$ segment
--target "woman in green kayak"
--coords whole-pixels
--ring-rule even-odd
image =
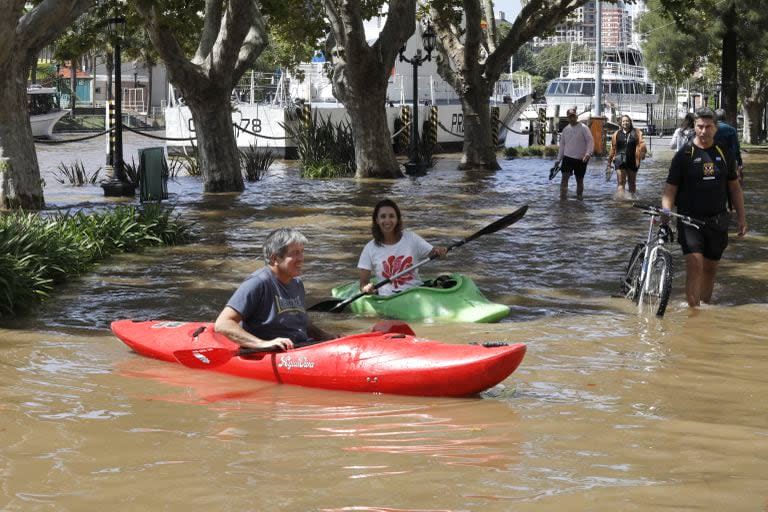
[[[372,231],[373,239],[366,244],[359,258],[358,267],[360,275],[360,290],[365,293],[372,293],[376,291],[370,280],[373,273],[379,281],[386,279],[433,255],[443,257],[447,251],[447,247],[433,246],[418,235],[408,230],[403,229],[402,215],[396,203],[389,199],[383,199],[375,205],[372,216]],[[414,269],[413,273],[408,273],[379,288],[377,293],[386,296],[423,284],[418,274],[418,270]]]

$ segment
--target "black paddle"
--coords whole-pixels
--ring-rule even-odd
[[[486,227],[463,239],[453,243],[447,247],[447,251],[461,246],[484,235],[496,232],[507,227],[521,219],[527,211],[528,205],[526,205],[499,219]],[[342,311],[347,305],[365,295],[363,291],[347,299],[333,299],[322,301],[308,308],[311,311],[328,312],[337,313]],[[396,279],[411,272],[436,258],[436,255],[432,255],[427,259],[420,262],[375,284],[374,289],[378,289]]]

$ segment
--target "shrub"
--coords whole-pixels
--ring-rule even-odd
[[[49,294],[53,285],[64,281],[71,276],[84,273],[96,262],[114,253],[140,250],[144,247],[182,243],[192,240],[191,226],[172,216],[172,211],[156,204],[147,204],[140,211],[133,207],[121,206],[109,212],[90,214],[79,212],[73,215],[63,214],[46,217],[33,213],[15,212],[0,216],[0,318],[17,314],[30,309]]]
[[[350,124],[346,122],[335,124],[329,119],[319,119],[316,111],[310,123],[283,124],[286,133],[296,141],[298,154],[302,169],[302,176],[310,178],[347,176],[354,175],[356,168],[355,162],[354,143]]]
[[[91,174],[86,170],[82,161],[76,161],[68,165],[62,162],[58,166],[54,173],[54,179],[61,184],[70,184],[76,186],[82,186],[86,184],[95,184],[102,168],[100,167]]]
[[[247,181],[257,181],[261,179],[274,161],[274,156],[271,150],[267,148],[260,149],[252,144],[248,149],[240,150],[240,162],[243,173]]]

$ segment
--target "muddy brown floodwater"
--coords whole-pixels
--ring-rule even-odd
[[[240,195],[202,195],[200,182],[190,177],[171,182],[169,203],[196,225],[201,238],[194,244],[111,258],[90,273],[59,288],[37,313],[0,328],[0,509],[12,511],[164,510],[273,511],[495,511],[768,510],[768,312],[766,208],[768,157],[760,152],[746,155],[749,237],[730,240],[715,291],[716,305],[691,312],[682,299],[683,272],[676,272],[672,301],[664,320],[648,319],[615,293],[631,247],[644,236],[645,218],[626,201],[615,201],[599,160],[590,165],[584,201],[558,201],[558,185],[546,179],[551,160],[502,161],[502,170],[492,173],[456,172],[456,155],[444,156],[428,176],[419,179],[306,181],[299,178],[293,162],[278,162],[266,177]],[[527,342],[528,355],[497,396],[465,399],[420,398],[333,392],[275,385],[198,371],[134,355],[108,331],[109,322],[117,318],[212,320],[241,279],[258,266],[262,239],[275,226],[296,226],[310,238],[304,275],[310,303],[326,298],[331,286],[355,277],[356,257],[368,237],[370,208],[384,195],[399,201],[408,226],[435,243],[458,240],[522,205],[531,205],[525,218],[505,231],[478,239],[423,270],[425,274],[458,271],[471,275],[489,298],[512,306],[511,317],[496,325],[414,324],[418,334],[452,343],[480,340]],[[64,210],[104,203],[99,187],[73,189],[55,184],[50,173],[57,163],[78,157],[101,163],[103,141],[58,147],[39,146],[49,206]],[[643,165],[638,181],[641,200],[658,201],[671,154],[655,139],[652,158]],[[315,321],[339,333],[367,330],[374,320],[347,315],[316,314]],[[129,134],[127,155],[146,143]],[[675,263],[682,269],[682,256],[675,246]]]

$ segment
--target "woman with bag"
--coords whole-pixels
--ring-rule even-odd
[[[627,115],[622,115],[620,122],[621,128],[612,135],[611,151],[608,158],[608,166],[614,165],[617,173],[617,195],[623,196],[626,185],[633,196],[636,192],[636,176],[641,161],[645,158],[647,151],[642,132],[634,128],[631,118]]]
[[[694,115],[688,112],[682,120],[679,127],[674,132],[670,142],[670,148],[677,152],[688,143],[692,141],[694,136]]]

